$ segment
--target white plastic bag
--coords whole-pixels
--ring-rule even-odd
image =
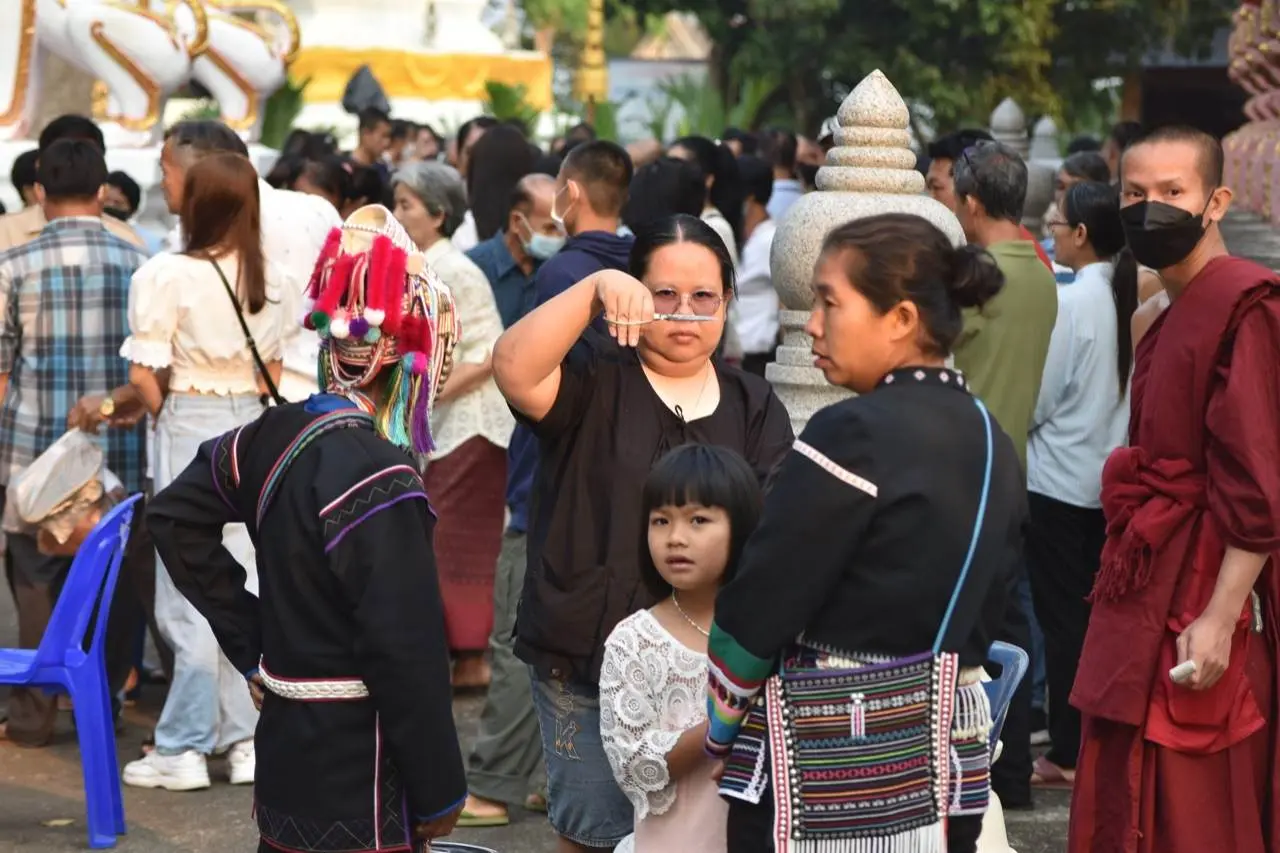
[[[98,438],[79,430],[71,430],[64,435],[15,478],[8,488],[8,498],[19,518],[27,525],[46,526],[56,519],[65,522],[52,524],[50,529],[61,542],[74,526],[74,520],[68,517],[97,502],[107,490],[103,465],[103,452]]]

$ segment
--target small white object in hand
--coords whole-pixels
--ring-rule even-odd
[[[1169,674],[1170,680],[1177,684],[1187,683],[1197,670],[1197,666],[1194,660],[1188,660],[1170,669]]]

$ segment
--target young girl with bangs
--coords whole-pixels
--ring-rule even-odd
[[[718,796],[714,762],[703,749],[708,726],[702,697],[707,679],[707,645],[717,592],[734,574],[739,556],[761,513],[762,492],[752,468],[740,455],[723,447],[688,445],[673,450],[658,462],[644,485],[643,506],[646,535],[641,551],[641,575],[660,602],[621,621],[606,640],[600,683],[601,731],[604,749],[618,783],[635,808],[635,834],[617,849],[645,853],[680,850],[690,853],[723,853],[726,849],[727,804]]]

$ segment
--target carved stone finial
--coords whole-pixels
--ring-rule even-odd
[[[1058,128],[1052,117],[1047,115],[1040,118],[1034,125],[1030,150],[1030,156],[1031,160],[1055,161],[1059,159],[1060,155],[1058,143]]]
[[[909,148],[909,113],[904,101],[882,72],[875,70],[860,82],[841,105],[836,117],[837,127],[833,134],[835,145],[828,153],[826,164],[817,172],[816,187],[824,191],[905,193],[917,194],[925,190],[924,178],[915,170],[916,158]]]
[[[823,241],[831,230],[850,221],[884,213],[908,213],[921,216],[936,225],[956,244],[964,243],[963,232],[951,211],[924,194],[925,180],[916,169],[916,155],[910,150],[909,113],[905,102],[887,78],[878,69],[863,79],[844,101],[837,113],[834,144],[816,177],[817,190],[796,201],[778,223],[771,251],[772,282],[785,309],[779,313],[784,339],[766,373],[790,413],[797,434],[815,410],[849,396],[847,391],[827,384],[820,371],[812,366],[811,341],[804,331],[812,300],[811,281]]]
[[[990,118],[990,130],[993,137],[998,141],[1007,145],[1015,150],[1025,159],[1028,155],[1029,147],[1027,135],[1027,119],[1022,109],[1011,97],[1007,97],[996,107]]]

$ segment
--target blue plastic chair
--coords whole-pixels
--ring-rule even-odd
[[[77,553],[38,649],[0,649],[0,684],[27,687],[41,687],[55,693],[71,694],[80,749],[86,798],[89,845],[93,849],[111,848],[126,829],[110,697],[106,678],[103,642],[111,603],[136,504],[141,495],[134,495],[110,510],[87,537]],[[101,601],[87,653],[84,649],[84,639],[97,602]]]
[[[1026,674],[1030,662],[1029,655],[1021,648],[1005,642],[997,641],[992,644],[989,654],[989,661],[1002,669],[999,677],[983,683],[990,703],[994,723],[989,739],[990,753],[994,756],[1000,736],[1011,702],[1019,684]]]

